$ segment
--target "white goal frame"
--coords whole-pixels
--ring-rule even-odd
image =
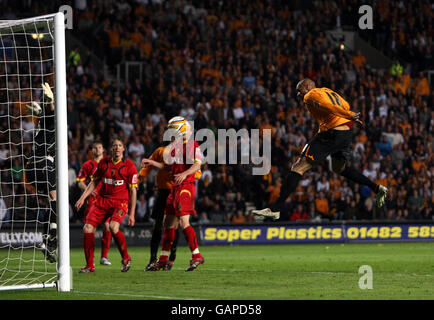
[[[69,198],[68,175],[68,145],[67,122],[66,69],[65,34],[65,24],[63,11],[58,13],[17,20],[0,20],[0,26],[8,26],[19,25],[26,22],[32,22],[42,19],[54,18],[54,75],[55,87],[56,153],[56,172],[57,202],[58,248],[57,252],[58,258],[57,271],[58,275],[57,280],[51,283],[32,284],[26,285],[25,284],[6,286],[0,286],[0,290],[12,290],[56,287],[59,292],[69,292],[72,288],[72,275],[70,265],[69,223]]]

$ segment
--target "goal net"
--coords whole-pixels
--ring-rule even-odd
[[[69,291],[71,287],[69,260],[69,222],[66,103],[65,48],[64,13],[49,15],[19,20],[0,20],[0,290],[57,287],[59,291]]]

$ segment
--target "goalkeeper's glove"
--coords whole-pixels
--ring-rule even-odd
[[[45,84],[42,84],[43,91],[48,103],[54,103],[54,95],[51,89],[49,84],[46,81]]]
[[[31,105],[26,105],[26,109],[30,114],[38,116],[41,114],[42,110],[42,109],[38,103],[32,100]]]

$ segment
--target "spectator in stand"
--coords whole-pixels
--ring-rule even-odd
[[[275,185],[271,185],[271,183],[266,190],[267,193],[269,193],[269,198],[268,203],[270,204],[274,202],[278,199],[280,193],[281,183],[281,178],[278,178]]]
[[[146,221],[147,209],[147,202],[144,193],[141,193],[137,202],[136,217],[136,221],[139,222],[144,222]]]
[[[429,96],[430,92],[430,88],[428,83],[428,79],[423,75],[423,72],[419,72],[418,77],[415,79],[414,84],[414,88],[416,95],[421,96],[425,99]]]
[[[321,181],[318,181],[316,185],[316,188],[317,192],[324,192],[325,194],[329,192],[330,188],[330,184],[328,180],[327,179],[327,175],[325,174],[321,177]]]
[[[304,209],[304,206],[301,204],[297,204],[296,208],[294,209],[290,218],[290,221],[297,221],[306,220],[310,220],[310,218],[309,216]]]
[[[226,213],[235,214],[235,209],[236,207],[234,199],[233,194],[229,192],[226,192],[225,195],[223,203],[224,203],[224,210]]]
[[[131,134],[134,130],[134,126],[131,122],[131,121],[130,117],[127,117],[123,120],[125,121],[116,121],[116,124],[120,127],[124,134],[127,138],[130,138]]]
[[[420,155],[416,155],[416,157],[412,160],[411,165],[412,168],[415,174],[417,174],[421,172],[422,168],[426,170],[427,170],[426,163],[423,161],[421,156]]]
[[[128,146],[128,153],[131,154],[135,151],[136,157],[141,159],[143,158],[145,154],[145,150],[143,145],[140,141],[140,139],[138,135],[134,135],[132,138],[132,140]]]
[[[407,204],[410,214],[411,212],[410,217],[413,219],[419,219],[424,208],[424,200],[423,198],[419,196],[417,189],[413,189],[412,193],[408,198]]]
[[[390,71],[392,75],[392,76],[397,77],[401,76],[403,73],[404,69],[403,67],[397,59],[392,66]]]
[[[243,213],[243,211],[239,210],[237,210],[236,215],[233,216],[231,221],[234,223],[243,223],[247,222],[246,218]]]
[[[327,198],[326,199],[323,191],[320,191],[318,194],[316,199],[315,200],[316,211],[324,218],[329,218],[329,211],[330,207],[329,206],[329,202]]]
[[[198,224],[202,225],[203,224],[208,224],[212,222],[208,219],[208,216],[206,212],[201,212],[200,215],[200,217],[198,221]]]
[[[235,207],[236,211],[242,211],[244,213],[246,211],[246,207],[245,200],[241,192],[237,192],[236,194],[235,201]]]
[[[367,166],[368,167],[363,170],[363,174],[369,178],[369,179],[374,180],[377,178],[377,172],[374,168],[374,164],[371,162],[368,164],[366,164]]]
[[[392,149],[391,143],[389,142],[388,137],[383,135],[382,140],[382,141],[376,144],[374,148],[378,149],[383,157],[386,156],[391,153]]]
[[[356,54],[353,58],[353,63],[357,68],[361,69],[366,62],[366,60],[365,55],[364,57],[359,49]]]
[[[215,202],[214,206],[209,213],[210,221],[213,223],[224,223],[226,220],[225,214],[221,209],[220,204],[216,203]]]

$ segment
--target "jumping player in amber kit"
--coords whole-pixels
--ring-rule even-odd
[[[252,210],[254,215],[273,218],[275,220],[279,219],[281,210],[286,200],[291,193],[294,192],[300,180],[304,173],[322,162],[330,155],[332,160],[332,168],[334,172],[341,175],[354,182],[365,185],[372,189],[376,194],[377,207],[383,206],[388,192],[387,188],[372,181],[355,169],[346,165],[351,154],[352,140],[352,134],[351,127],[356,122],[363,125],[360,119],[360,113],[351,112],[349,103],[345,100],[337,93],[330,89],[326,88],[317,88],[313,80],[305,78],[296,85],[297,97],[301,99],[312,116],[319,124],[319,128],[318,132],[303,148],[300,156],[292,166],[290,173],[282,184],[280,195],[278,199],[272,204],[271,208],[267,208],[260,210]]]

